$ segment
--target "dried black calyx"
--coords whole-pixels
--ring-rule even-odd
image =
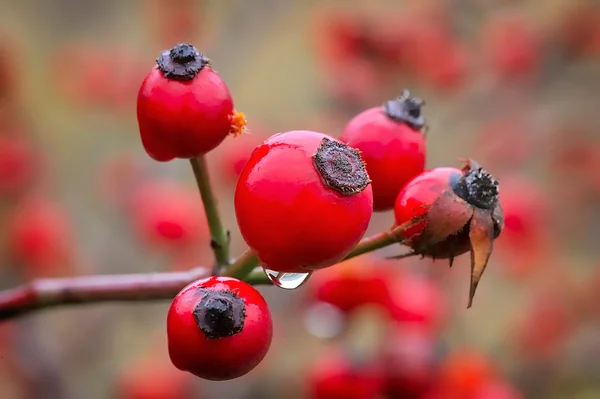
[[[245,304],[242,298],[232,291],[200,289],[198,291],[202,296],[195,308],[193,312],[194,317],[198,326],[207,338],[212,339],[217,339],[235,335],[243,330],[246,313],[245,310]]]
[[[400,97],[396,99],[388,101],[383,105],[385,114],[390,118],[395,121],[404,123],[417,130],[421,129],[425,127],[425,119],[421,111],[422,108],[425,103],[422,99],[412,96],[409,91],[405,89]]]
[[[480,165],[473,161],[469,161],[467,165],[463,170],[462,176],[454,181],[452,185],[455,193],[470,204],[481,209],[490,210],[494,209],[498,203],[499,197],[498,182],[484,169]]]
[[[362,192],[368,185],[371,181],[368,175],[364,162],[360,156],[360,151],[338,141],[325,137],[321,142],[317,151],[313,156],[313,163],[325,185],[335,190],[344,195],[350,196]]]
[[[175,80],[186,81],[193,79],[199,73],[202,68],[210,63],[210,60],[197,50],[193,45],[183,43],[175,46],[171,49],[162,53],[156,60],[158,67],[166,78]]]

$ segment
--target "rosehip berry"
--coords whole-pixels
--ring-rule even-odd
[[[33,274],[47,275],[58,268],[64,267],[71,254],[72,244],[71,226],[67,217],[62,208],[50,202],[37,198],[24,200],[14,211],[8,225],[8,242],[12,255],[20,262]]]
[[[2,135],[0,138],[0,195],[17,195],[22,193],[31,186],[36,176],[37,166],[36,154],[31,144],[25,138],[11,135]]]
[[[157,181],[143,184],[134,191],[129,204],[134,226],[138,234],[149,247],[159,246],[179,249],[197,244],[204,239],[208,239],[208,233],[204,213],[197,207],[198,199],[198,194],[196,190],[185,186],[181,186],[173,183]]]
[[[324,134],[310,131],[291,131],[272,136],[255,149],[240,175],[235,194],[235,210],[240,231],[245,241],[256,253],[265,268],[283,272],[305,272],[330,266],[343,259],[361,239],[367,229],[372,213],[372,193],[369,176],[358,151]]]
[[[402,188],[414,177],[424,171],[426,152],[425,138],[420,130],[426,125],[421,110],[424,101],[412,96],[406,89],[399,98],[387,102],[381,107],[374,107],[362,112],[353,118],[344,129],[340,137],[341,141],[361,151],[361,156],[365,162],[368,173],[372,180],[373,200],[373,211],[385,211],[393,208],[396,197]]]
[[[441,289],[433,280],[426,277],[410,274],[399,275],[396,281],[391,282],[389,290],[392,294],[390,298],[389,309],[392,318],[398,322],[408,325],[418,326],[424,330],[434,331],[441,327],[443,320],[446,315],[445,298]]]
[[[236,135],[242,132],[246,123],[243,114],[234,111],[232,98],[228,88],[220,76],[211,68],[210,60],[200,53],[191,44],[179,44],[159,56],[156,65],[143,81],[138,94],[137,115],[142,142],[148,154],[157,161],[167,161],[177,158],[191,158],[200,156],[213,149],[223,141],[228,134]]]
[[[476,162],[469,160],[462,169],[450,168],[438,168],[426,171],[409,182],[399,194],[395,206],[395,219],[397,225],[414,223],[404,233],[404,244],[412,248],[412,254],[437,258],[448,258],[452,267],[454,257],[471,251],[471,281],[468,308],[472,305],[473,296],[490,257],[494,239],[498,237],[503,227],[503,215],[498,196],[498,182]]]
[[[244,282],[233,278],[214,276],[191,283],[180,291],[172,302],[167,319],[167,332],[169,353],[172,363],[178,368],[205,379],[218,381],[232,379],[245,375],[257,366],[264,358],[270,346],[272,337],[272,321],[267,303],[256,289]]]
[[[361,359],[357,361],[348,354],[336,348],[326,353],[311,367],[311,371],[308,376],[309,382],[309,397],[312,399],[336,399],[340,398],[349,399],[374,399],[379,398],[382,388],[382,380],[379,368],[376,364],[365,362]]]
[[[149,356],[144,356],[128,367],[117,383],[116,389],[117,393],[116,397],[120,399],[191,399],[198,396],[193,394],[191,383],[190,379],[194,378],[191,374],[185,373],[177,369],[167,361],[165,362],[162,357],[153,354]]]
[[[451,354],[442,364],[438,379],[439,387],[446,395],[442,397],[459,398],[471,398],[484,387],[497,380],[497,372],[490,360],[482,354],[473,350],[464,349]]]
[[[373,259],[368,256],[362,256],[348,260],[315,274],[310,280],[311,296],[315,301],[330,303],[346,314],[366,305],[386,306],[391,298],[388,287],[391,272],[380,265]]]

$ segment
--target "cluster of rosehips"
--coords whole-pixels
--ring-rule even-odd
[[[536,77],[543,67],[547,50],[551,48],[571,57],[598,56],[600,48],[600,8],[588,2],[573,2],[562,9],[555,22],[548,27],[536,26],[536,21],[528,18],[515,7],[501,5],[477,21],[474,44],[459,35],[455,16],[456,6],[451,7],[441,1],[425,4],[409,4],[397,11],[386,9],[384,13],[369,12],[327,5],[319,7],[314,22],[314,45],[325,76],[324,83],[331,85],[332,94],[341,100],[363,105],[365,97],[373,97],[401,73],[403,79],[412,78],[416,84],[443,91],[460,89],[478,81],[477,77],[491,77],[499,83],[528,81]],[[467,10],[475,5],[460,5]],[[469,31],[474,28],[469,20]]]
[[[338,263],[350,254],[366,232],[373,212],[394,209],[395,221],[390,236],[411,248],[410,254],[453,260],[455,256],[471,251],[471,283],[469,307],[492,250],[492,243],[503,227],[502,211],[498,199],[498,183],[476,162],[468,160],[462,169],[438,168],[425,171],[425,119],[421,112],[423,102],[405,90],[400,97],[360,113],[350,121],[338,139],[320,132],[298,130],[275,134],[256,147],[240,173],[235,193],[235,212],[241,234],[264,268],[279,273],[311,273]],[[230,92],[208,58],[190,44],[178,44],[158,57],[156,66],[145,78],[139,91],[137,106],[138,123],[144,148],[153,159],[164,162],[177,158],[190,159],[197,169],[201,157],[218,146],[229,134],[235,137],[244,133],[246,122],[243,114],[236,112]],[[272,324],[267,303],[253,287],[237,278],[215,276],[189,284],[176,296],[169,311],[167,323],[170,357],[175,366],[203,378],[217,380],[236,378],[250,371],[264,358],[271,342]]]

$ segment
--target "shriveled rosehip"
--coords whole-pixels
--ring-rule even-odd
[[[210,60],[189,44],[178,44],[169,51],[164,52],[157,58],[157,64],[145,78],[139,90],[137,105],[137,116],[142,142],[148,154],[157,161],[167,161],[177,158],[194,158],[209,152],[222,142],[228,134],[236,135],[242,132],[246,123],[243,114],[235,112],[230,92],[222,78],[211,68]]]
[[[361,239],[367,229],[372,213],[372,193],[369,176],[358,151],[324,134],[310,131],[291,131],[274,135],[256,148],[241,173],[235,192],[235,210],[240,231],[247,244],[254,250],[265,268],[282,272],[305,272],[330,266],[343,259]]]
[[[22,193],[31,186],[35,179],[38,165],[34,148],[30,142],[24,138],[20,136],[5,134],[7,135],[0,135],[0,195],[6,195],[10,196],[17,195]]]
[[[309,282],[310,297],[317,301],[332,304],[344,313],[349,313],[365,305],[387,306],[390,296],[388,287],[390,278],[390,270],[378,264],[372,257],[363,255],[337,264],[314,275]]]
[[[20,203],[14,211],[8,225],[8,244],[12,255],[27,268],[30,273],[36,275],[44,275],[51,274],[58,269],[65,267],[67,262],[70,258],[72,247],[72,235],[70,222],[62,208],[55,204],[46,200],[38,198],[30,198]]]
[[[399,98],[386,102],[383,106],[371,108],[355,116],[344,129],[340,137],[341,141],[361,151],[361,156],[365,162],[369,175],[372,180],[373,200],[373,211],[385,211],[393,208],[396,197],[402,188],[414,177],[423,171],[425,166],[426,149],[425,138],[420,130],[426,125],[421,110],[424,101],[410,95],[406,89]]]
[[[199,195],[196,189],[170,182],[163,181],[145,182],[136,188],[129,201],[129,210],[136,232],[143,242],[150,247],[160,247],[170,249],[180,249],[201,243],[204,239],[208,241],[208,231],[204,213],[198,206]]]
[[[498,196],[498,182],[476,162],[468,160],[462,169],[450,168],[438,168],[426,171],[409,182],[399,194],[395,204],[395,220],[397,225],[412,224],[404,233],[404,244],[412,248],[412,254],[436,258],[449,259],[451,267],[455,256],[471,251],[471,279],[468,308],[472,305],[473,298],[480,279],[486,267],[492,251],[494,239],[498,237],[503,227],[503,215]]]
[[[176,367],[204,379],[217,381],[233,379],[245,375],[257,366],[264,358],[270,346],[272,337],[272,320],[267,303],[256,289],[244,282],[233,278],[214,276],[190,284],[180,291],[172,302],[167,318],[167,331],[169,354],[172,362]]]
[[[323,354],[312,367],[308,376],[309,392],[310,399],[336,399],[340,398],[351,399],[374,399],[379,398],[382,388],[382,380],[378,365],[366,362],[364,359],[353,359],[351,355],[346,353],[339,348],[335,348]]]

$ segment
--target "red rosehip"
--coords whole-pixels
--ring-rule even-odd
[[[149,247],[159,246],[179,249],[196,245],[204,239],[208,240],[208,231],[204,213],[198,206],[199,197],[196,189],[167,182],[157,181],[140,185],[133,194],[130,203],[130,211],[137,233]]]
[[[162,356],[157,356],[152,354],[149,356],[144,356],[135,363],[128,367],[117,383],[117,393],[116,397],[120,399],[189,399],[196,398],[199,396],[193,394],[189,377],[193,379],[192,375],[183,372],[177,369],[167,361],[165,362]]]
[[[494,14],[492,18],[485,26],[482,45],[496,73],[503,79],[509,79],[529,77],[538,70],[540,59],[540,39],[528,21],[523,19],[521,15],[510,15]]]
[[[390,296],[388,286],[391,272],[368,256],[361,256],[337,264],[314,275],[309,282],[311,298],[316,301],[330,303],[346,314],[366,305],[372,305],[387,306]]]
[[[443,349],[437,339],[428,331],[418,328],[408,328],[402,324],[394,327],[382,346],[381,360],[385,378],[384,388],[387,399],[399,398],[414,399],[421,398],[433,387],[439,367],[439,359]]]
[[[514,387],[508,383],[503,381],[498,381],[486,385],[481,388],[477,391],[473,397],[473,399],[525,399],[524,395],[520,392]]]
[[[362,238],[368,226],[372,213],[372,194],[369,177],[358,151],[324,134],[310,131],[291,131],[272,136],[255,149],[240,175],[235,194],[235,210],[240,231],[245,241],[256,253],[265,268],[283,272],[305,272],[330,266],[342,260]]]
[[[389,311],[393,319],[403,324],[408,325],[418,326],[424,330],[433,331],[441,327],[446,311],[443,292],[434,280],[425,277],[407,273],[399,276],[396,281],[390,282],[390,295]]]
[[[8,225],[8,244],[14,258],[22,263],[30,273],[38,275],[52,274],[54,270],[65,267],[70,258],[72,246],[71,226],[68,217],[60,207],[50,202],[38,198],[28,199],[19,204],[13,213]]]
[[[36,176],[37,168],[37,161],[35,152],[31,143],[24,138],[19,136],[5,134],[7,135],[0,135],[0,195],[17,195],[22,193],[31,186]]]
[[[451,267],[454,257],[471,251],[471,281],[468,308],[472,305],[473,296],[490,257],[494,240],[501,232],[503,225],[503,215],[498,196],[498,182],[474,161],[469,160],[462,169],[450,168],[438,168],[426,171],[409,182],[399,194],[394,208],[396,225],[413,224],[403,233],[404,243],[413,249],[411,254],[443,259],[448,257]]]
[[[463,349],[452,354],[442,363],[438,380],[439,389],[447,395],[442,397],[456,398],[471,398],[484,387],[497,380],[497,371],[489,359],[479,352],[467,349]]]
[[[139,90],[137,106],[137,116],[142,142],[148,154],[157,161],[167,161],[177,158],[191,158],[201,156],[218,146],[229,133],[236,135],[242,132],[246,123],[243,115],[234,111],[232,98],[228,88],[220,76],[211,68],[210,60],[200,53],[191,44],[178,44],[169,51],[163,52],[157,60],[157,64],[145,78]]]
[[[316,364],[312,365],[310,373],[308,374],[309,386],[309,397],[312,399],[336,399],[340,398],[349,399],[374,399],[379,398],[382,388],[382,380],[380,371],[377,365],[372,363],[367,363],[362,359],[355,360],[351,356],[336,348],[327,352],[317,360]]]
[[[257,366],[264,358],[270,346],[272,337],[272,321],[267,303],[256,289],[244,282],[233,278],[215,276],[193,282],[181,290],[174,299],[169,310],[167,320],[167,331],[169,354],[172,362],[176,367],[204,379],[217,381],[232,379],[245,375]]]
[[[385,211],[393,208],[396,197],[402,188],[414,177],[424,171],[426,151],[425,138],[420,130],[426,125],[421,112],[422,100],[411,96],[406,89],[400,98],[386,102],[382,107],[370,108],[354,117],[343,130],[339,140],[361,151],[361,156],[365,162],[368,173],[372,181],[373,199],[373,211]]]

